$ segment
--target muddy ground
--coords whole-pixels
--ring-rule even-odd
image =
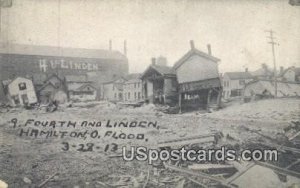
[[[240,144],[246,144],[254,140],[258,141],[262,139],[261,136],[244,128],[259,130],[264,134],[274,138],[283,133],[284,128],[290,125],[292,121],[300,121],[300,99],[279,99],[259,101],[252,103],[229,106],[213,113],[193,112],[182,114],[165,114],[161,112],[154,106],[150,105],[134,108],[121,106],[105,102],[75,104],[71,107],[60,107],[56,112],[46,113],[44,109],[25,110],[21,108],[11,109],[7,112],[0,113],[0,179],[8,184],[12,188],[23,188],[36,187],[52,175],[55,176],[41,187],[68,187],[72,188],[85,187],[89,188],[100,187],[105,187],[102,182],[120,181],[115,177],[124,176],[136,177],[136,184],[126,187],[143,187],[149,172],[150,176],[155,173],[153,167],[144,162],[127,162],[118,157],[122,146],[141,145],[150,148],[157,148],[157,143],[166,140],[201,135],[220,131],[224,136],[228,135]],[[97,136],[82,138],[75,133],[71,136],[60,137],[28,136],[24,133],[20,136],[21,129],[24,131],[34,129],[41,131],[62,131],[71,132],[98,131]],[[130,127],[106,127],[108,119],[110,123],[117,122],[142,122],[146,124],[150,122],[150,126]],[[76,126],[59,126],[35,124],[37,122],[65,121],[77,122]],[[270,184],[262,186],[275,187],[287,187],[294,183],[300,183],[299,179],[282,183],[277,179]],[[81,126],[83,121],[94,122],[102,122],[101,127]],[[180,187],[200,187],[186,181],[186,185]],[[172,187],[181,186],[166,183],[161,187]],[[127,138],[115,138],[123,132]],[[136,139],[137,134],[144,134],[144,138]],[[88,149],[87,143],[93,144],[92,151]],[[107,131],[115,132],[116,136],[108,135]],[[128,138],[129,134],[134,134],[135,138]],[[156,187],[149,184],[145,187]],[[115,151],[115,145],[119,146]],[[123,187],[119,185],[114,187]]]

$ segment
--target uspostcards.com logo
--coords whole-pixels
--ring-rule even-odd
[[[250,161],[278,161],[278,151],[274,149],[263,150],[257,149],[251,150],[247,149],[240,152],[232,149],[227,149],[224,147],[217,149],[204,149],[194,150],[190,149],[188,150],[184,147],[180,149],[172,149],[168,150],[164,149],[160,150],[156,149],[148,149],[145,147],[141,146],[139,147],[131,147],[128,149],[125,147],[122,148],[122,156],[125,161],[131,161],[135,160],[142,161],[148,161],[148,164],[154,164],[152,163],[159,160],[162,161],[188,161],[199,162],[208,161],[208,162],[216,160],[219,161],[233,161],[237,160]]]

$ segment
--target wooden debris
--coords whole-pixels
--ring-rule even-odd
[[[208,188],[208,186],[203,183],[198,181],[191,178],[187,178],[194,183],[199,185],[204,188]]]
[[[285,168],[283,168],[270,164],[266,162],[255,161],[255,163],[259,165],[264,167],[269,168],[277,172],[278,173],[286,175],[289,175],[295,177],[300,178],[300,173],[298,172],[292,171]]]
[[[300,149],[289,147],[281,145],[280,145],[273,143],[256,143],[259,144],[264,145],[266,146],[275,148],[279,150],[288,151],[295,153],[296,153],[300,154]]]
[[[191,170],[181,168],[171,165],[164,163],[165,167],[171,170],[177,171],[183,173],[187,175],[190,175],[203,178],[211,180],[217,182],[225,187],[233,188],[236,187],[236,186],[223,180],[219,178],[214,177],[204,173],[200,172],[195,172]]]
[[[197,136],[191,137],[189,137],[177,139],[161,142],[158,143],[158,147],[161,148],[171,147],[182,146],[196,144],[213,143],[217,142],[216,141],[216,134],[208,134],[204,135]]]
[[[233,165],[229,165],[215,164],[207,163],[209,164],[193,164],[188,166],[188,169],[195,170],[202,170],[217,169],[225,169],[229,168],[231,169],[235,167]]]
[[[60,173],[55,172],[57,173],[55,173],[48,178],[40,184],[39,183],[38,188],[40,188],[44,186],[45,184],[46,186],[46,182],[47,183],[55,176],[59,174]]]
[[[233,163],[236,169],[237,167],[238,171],[238,172],[232,176],[230,178],[226,179],[226,181],[228,184],[231,183],[242,175],[250,169],[255,166],[255,163],[249,163],[246,167],[245,165],[241,165],[237,162],[233,162]]]
[[[146,188],[147,185],[149,180],[150,174],[150,169],[148,169],[147,177],[145,183],[144,182],[143,188]]]

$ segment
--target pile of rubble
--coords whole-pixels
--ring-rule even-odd
[[[300,148],[298,144],[300,139],[300,126],[295,122],[283,130],[283,134],[274,135],[273,138],[259,130],[252,130],[244,128],[245,132],[256,135],[256,139],[246,141],[241,143],[236,139],[229,135],[225,135],[221,132],[215,132],[208,134],[190,137],[182,137],[175,139],[158,142],[158,146],[161,150],[178,149],[183,147],[187,150],[191,149],[196,150],[203,149],[207,150],[224,146],[228,149],[233,149],[239,153],[244,149],[277,149],[279,153],[278,157],[279,161],[244,161],[240,160],[228,161],[219,161],[214,159],[210,161],[197,162],[191,161],[158,161],[149,168],[147,173],[143,172],[138,176],[111,176],[98,183],[105,187],[174,187],[178,188],[201,187],[259,187],[284,187],[300,185]],[[252,182],[250,186],[250,178]]]

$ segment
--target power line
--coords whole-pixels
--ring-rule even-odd
[[[266,37],[270,39],[271,40],[267,43],[271,44],[272,50],[273,61],[274,71],[274,78],[275,94],[275,98],[277,98],[277,71],[276,64],[275,49],[275,45],[277,45],[279,44],[275,42],[276,37],[275,39],[274,34],[276,33],[272,30],[268,30],[265,32],[267,32],[271,35]]]

